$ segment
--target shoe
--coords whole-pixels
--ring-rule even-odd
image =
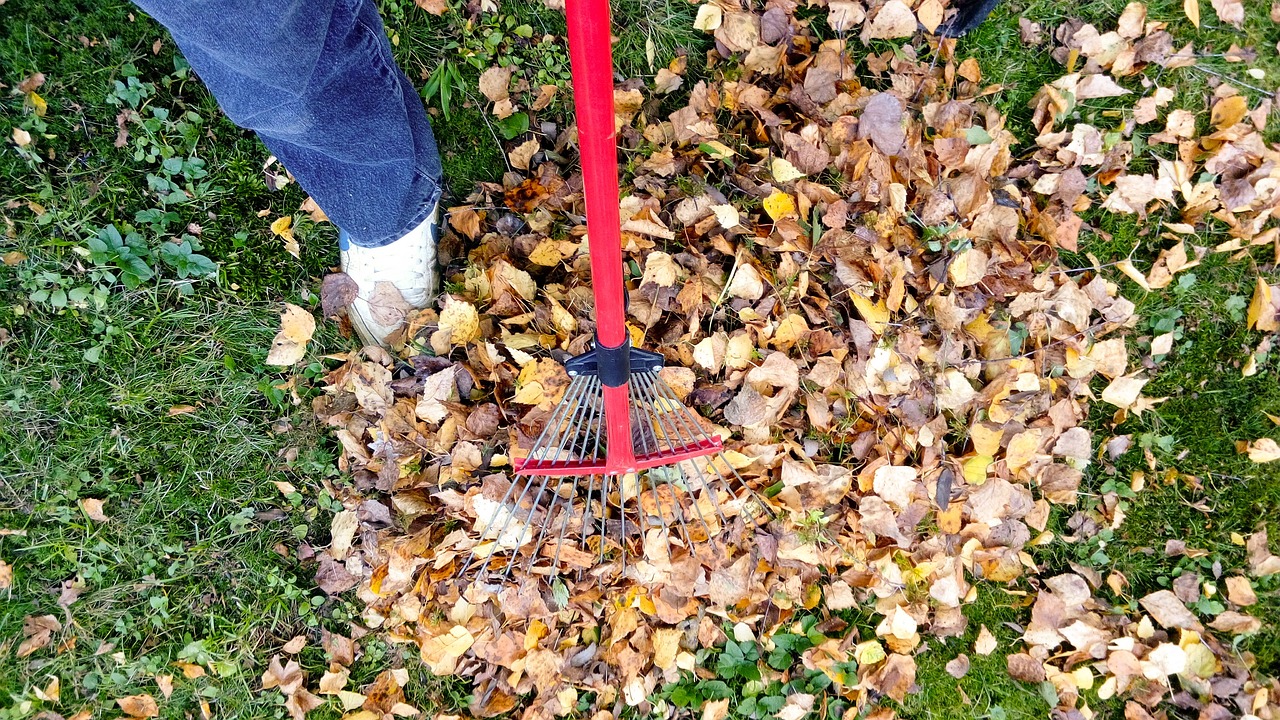
[[[353,327],[365,345],[389,346],[403,343],[395,335],[411,311],[427,307],[436,296],[439,278],[436,265],[438,209],[433,209],[428,218],[399,239],[383,247],[367,248],[352,244],[344,231],[339,235],[341,269],[357,284],[357,295],[348,309],[348,315]]]

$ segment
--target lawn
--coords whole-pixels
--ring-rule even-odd
[[[116,698],[153,694],[163,717],[287,717],[282,695],[261,690],[260,676],[290,638],[305,636],[300,665],[315,678],[325,671],[324,632],[347,633],[363,607],[351,594],[330,597],[316,587],[309,546],[326,542],[340,484],[337,443],[310,415],[329,354],[356,349],[330,322],[321,328],[303,365],[287,372],[264,364],[283,301],[316,309],[320,278],[337,264],[336,229],[298,211],[306,196],[294,182],[273,188],[281,171],[255,137],[226,121],[160,26],[127,3],[54,0],[38,5],[9,0],[0,31],[0,216],[4,221],[0,273],[0,720],[38,717],[119,717]],[[1264,527],[1280,538],[1280,463],[1256,465],[1238,451],[1237,442],[1280,435],[1280,368],[1273,352],[1247,377],[1240,371],[1264,335],[1246,328],[1245,311],[1257,276],[1280,282],[1274,259],[1265,248],[1242,260],[1216,254],[1163,290],[1147,293],[1114,271],[1141,318],[1129,346],[1147,349],[1153,336],[1173,331],[1176,345],[1160,362],[1141,357],[1154,378],[1145,393],[1168,400],[1115,429],[1109,407],[1096,404],[1087,426],[1099,437],[1131,433],[1138,449],[1115,462],[1094,464],[1082,490],[1094,497],[1145,473],[1147,486],[1128,500],[1128,518],[1117,532],[1077,544],[1057,543],[1029,550],[1046,577],[1080,566],[1122,573],[1133,587],[1155,590],[1188,571],[1206,580],[1245,563],[1242,539]],[[507,169],[503,142],[513,129],[486,114],[475,83],[491,62],[519,62],[550,84],[567,85],[564,46],[540,38],[562,33],[563,17],[537,3],[508,1],[476,23],[429,15],[407,0],[380,3],[399,60],[431,105],[451,194],[461,200],[477,181],[498,181]],[[979,601],[967,607],[971,631],[919,655],[918,691],[896,710],[904,717],[1041,717],[1051,710],[1041,692],[1008,677],[1001,653],[979,659],[960,681],[943,668],[986,625],[1007,648],[1029,615],[1021,597],[984,585]],[[1113,24],[1125,3],[1099,0],[1067,6],[1042,0],[1007,0],[981,29],[960,42],[958,54],[976,57],[986,77],[1005,86],[993,99],[1022,143],[1034,141],[1029,100],[1065,71],[1044,49],[1021,42],[1019,15],[1052,29],[1068,17]],[[1223,76],[1235,79],[1252,101],[1280,79],[1280,27],[1261,3],[1248,4],[1244,32],[1220,25],[1208,14],[1198,30],[1185,21],[1181,2],[1156,0],[1148,14],[1210,55],[1176,77],[1177,105],[1196,108]],[[618,66],[627,76],[649,75],[683,48],[696,58],[709,47],[707,36],[692,29],[696,8],[679,0],[625,0],[615,5]],[[408,701],[429,715],[464,711],[470,690],[465,680],[431,678],[412,651],[370,635],[362,640],[350,687],[364,686],[389,667],[409,670]],[[1160,247],[1153,223],[1094,211],[1071,266],[1132,259],[1147,268]],[[1257,583],[1262,631],[1237,643],[1265,675],[1280,676],[1280,575]],[[57,627],[40,647],[23,649],[25,617],[53,616]],[[1101,126],[1118,125],[1115,102],[1095,101],[1079,109],[1082,117]],[[270,226],[281,216],[293,216],[301,257],[292,256]],[[1258,49],[1258,61],[1241,65],[1220,56],[1233,43]],[[42,113],[17,87],[38,72]],[[1170,538],[1206,552],[1194,558],[1165,555]],[[1069,535],[1067,515],[1054,515],[1050,529]],[[32,151],[18,147],[15,128],[35,138]],[[485,55],[477,66],[461,60],[460,48]],[[339,717],[332,701],[309,717]],[[568,93],[561,92],[550,114],[566,112]],[[1098,709],[1117,717],[1122,706],[1113,700]],[[1264,137],[1280,140],[1274,115]]]

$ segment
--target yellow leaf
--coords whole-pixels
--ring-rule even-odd
[[[1118,262],[1115,266],[1127,276],[1146,291],[1151,292],[1151,287],[1147,281],[1145,276],[1141,273],[1133,266],[1132,262],[1126,259]]]
[[[293,256],[300,259],[300,249],[297,241],[293,233],[292,222],[292,216],[283,216],[275,220],[271,225],[271,231],[283,240],[286,250]]]
[[[536,265],[550,267],[558,265],[561,261],[573,254],[578,247],[575,243],[548,238],[544,238],[529,254],[529,260]]]
[[[767,198],[763,202],[764,209],[775,222],[787,217],[797,217],[796,204],[790,195],[777,189]]]
[[[1221,100],[1214,105],[1211,111],[1211,125],[1220,130],[1230,127],[1241,121],[1248,112],[1248,106],[1246,98],[1240,95],[1235,95]]]
[[[712,32],[719,28],[723,20],[723,11],[717,6],[709,3],[699,6],[694,24],[694,28],[706,32]]]
[[[273,340],[272,347],[265,361],[267,364],[279,366],[290,366],[301,360],[305,353],[306,347],[316,328],[314,317],[306,310],[294,304],[287,303],[281,319],[281,328]]]
[[[1259,274],[1256,279],[1255,289],[1247,313],[1247,326],[1251,329],[1255,329],[1265,332],[1271,332],[1280,329],[1280,322],[1273,309],[1273,290]]]
[[[809,329],[803,316],[797,313],[791,313],[781,320],[775,330],[771,343],[776,349],[786,351],[792,347],[809,333]]]
[[[292,216],[282,216],[271,223],[270,229],[272,233],[287,240],[293,238],[292,223]]]
[[[44,117],[47,112],[47,103],[40,95],[33,91],[27,94],[27,99],[30,103],[35,113],[38,117]]]
[[[976,455],[965,460],[963,464],[963,475],[967,483],[974,485],[982,485],[987,480],[987,469],[994,460],[993,456],[987,455]]]
[[[856,308],[869,328],[877,335],[882,335],[886,329],[890,317],[889,312],[883,300],[874,302],[856,293],[851,293],[851,298]]]
[[[1200,10],[1198,0],[1184,0],[1183,4],[1185,13],[1188,18],[1196,28],[1200,28]]]
[[[875,664],[885,659],[887,655],[878,641],[874,640],[869,640],[855,645],[853,656],[858,664],[864,666]]]
[[[1140,376],[1121,376],[1114,379],[1103,391],[1101,396],[1103,401],[1124,409],[1132,407],[1137,400],[1141,390],[1148,380]]]
[[[775,181],[782,183],[789,182],[800,178],[805,177],[805,173],[801,172],[789,161],[783,158],[779,158],[775,157],[771,162],[770,168]]]
[[[982,250],[970,249],[955,255],[948,269],[949,275],[957,287],[967,287],[978,283],[986,276],[989,258]]]
[[[479,338],[479,316],[475,307],[468,302],[456,299],[451,296],[446,296],[444,308],[441,312],[438,323],[440,331],[449,331],[448,342],[454,345],[463,345]]]
[[[708,140],[702,144],[709,148],[708,154],[711,158],[719,160],[725,160],[732,157],[737,154],[732,149],[723,143],[715,140]]]
[[[430,666],[431,672],[437,675],[451,674],[456,666],[457,659],[470,648],[474,642],[474,637],[467,629],[459,625],[455,625],[448,632],[428,638],[420,643],[420,653],[422,660]]]

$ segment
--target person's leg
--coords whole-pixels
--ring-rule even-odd
[[[343,233],[343,265],[361,287],[352,320],[367,339],[381,340],[394,326],[395,307],[368,308],[381,282],[389,282],[414,306],[425,305],[435,287],[433,219],[441,191],[441,164],[425,109],[411,82],[395,64],[382,23],[371,0],[136,0],[138,5],[168,28],[182,52],[233,123],[255,131]]]

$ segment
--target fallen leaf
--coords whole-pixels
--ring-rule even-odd
[[[62,630],[62,624],[52,615],[26,616],[23,620],[23,639],[16,652],[17,658],[24,658],[36,651],[48,646],[51,642],[53,633]]]
[[[271,223],[270,229],[273,234],[281,238],[284,243],[286,251],[293,256],[300,259],[300,247],[294,235],[292,224],[293,220],[292,216],[282,216]]]
[[[110,519],[104,514],[104,500],[95,498],[82,498],[80,503],[86,515],[92,520],[96,522],[106,522]]]
[[[294,365],[302,359],[306,351],[306,347],[316,328],[314,317],[304,309],[291,303],[286,303],[281,318],[281,328],[273,340],[272,346],[265,361],[268,365],[287,366]]]
[[[124,714],[132,718],[142,718],[159,717],[158,705],[152,696],[147,693],[120,698],[115,701]]]
[[[449,8],[447,0],[414,0],[416,5],[430,14],[436,16],[440,16],[447,12]]]
[[[785,218],[792,218],[797,216],[796,206],[794,201],[790,195],[780,190],[775,190],[772,194],[764,200],[763,206],[770,218],[776,222]]]
[[[1261,438],[1261,439],[1250,441],[1247,445],[1247,453],[1250,460],[1256,463],[1265,463],[1280,460],[1280,445],[1274,439],[1268,438]]]
[[[350,305],[356,299],[358,292],[358,285],[350,276],[343,272],[327,274],[322,281],[320,293],[322,312],[325,317],[334,317],[338,311]]]

